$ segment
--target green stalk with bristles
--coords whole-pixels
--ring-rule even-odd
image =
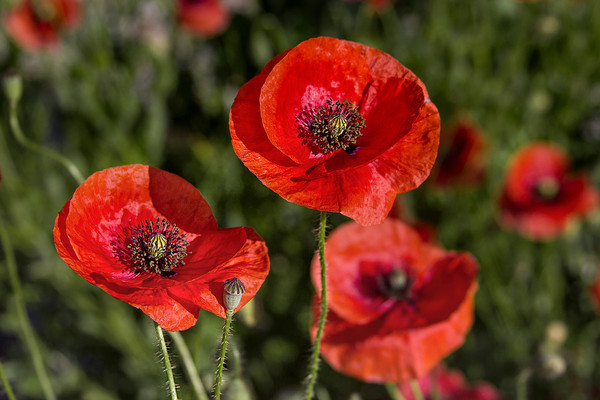
[[[158,338],[162,356],[165,367],[165,371],[167,375],[171,400],[178,400],[176,388],[171,364],[167,347],[161,326],[155,323],[155,326]]]
[[[220,400],[221,396],[221,389],[223,377],[223,371],[224,363],[226,355],[230,329],[233,316],[233,310],[226,310],[226,317],[225,324],[223,330],[222,336],[221,347],[218,362],[216,373],[215,391],[214,398],[216,400]]]
[[[46,400],[55,400],[56,398],[53,390],[43,362],[43,358],[34,332],[32,328],[26,312],[26,308],[21,286],[18,275],[15,257],[10,241],[9,235],[5,227],[4,221],[0,221],[0,235],[8,269],[9,280],[12,288],[15,301],[17,317],[21,328],[24,340],[30,354],[34,368]]]
[[[321,289],[321,305],[320,314],[316,336],[313,346],[305,399],[308,400],[312,400],[314,393],[314,387],[317,377],[321,342],[328,311],[327,302],[326,262],[325,261],[325,238],[326,230],[327,212],[321,210],[320,217],[319,240],[318,244],[320,263]]]

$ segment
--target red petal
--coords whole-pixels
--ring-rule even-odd
[[[311,153],[297,135],[295,116],[306,106],[312,108],[323,105],[330,98],[337,100],[351,99],[357,104],[363,95],[363,90],[372,78],[368,66],[361,53],[361,44],[324,37],[304,41],[290,51],[274,67],[263,84],[260,94],[260,110],[263,126],[271,143],[290,158],[299,163],[311,162]]]

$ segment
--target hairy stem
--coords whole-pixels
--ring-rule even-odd
[[[172,400],[178,400],[177,393],[172,368],[167,347],[161,326],[155,323],[156,330],[159,341],[162,356],[168,380],[170,396]]]
[[[226,319],[224,327],[222,336],[221,347],[216,374],[216,379],[214,399],[216,400],[220,400],[221,396],[221,389],[223,377],[223,371],[224,363],[226,355],[230,329],[233,316],[233,310],[226,310]]]
[[[309,369],[309,373],[305,399],[310,400],[313,398],[314,392],[314,387],[317,378],[319,361],[320,347],[323,332],[326,321],[328,308],[327,307],[327,290],[326,273],[325,250],[325,236],[326,230],[327,212],[321,211],[320,216],[319,243],[318,241],[320,264],[321,286],[321,292],[320,296],[321,300],[321,307],[319,321],[316,335],[312,351],[311,361]]]

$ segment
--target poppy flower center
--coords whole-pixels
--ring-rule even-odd
[[[560,183],[556,178],[552,177],[542,177],[536,184],[534,188],[534,192],[537,197],[543,200],[549,201],[553,200],[558,196],[560,189]]]
[[[126,238],[126,250],[119,253],[125,253],[123,259],[136,272],[150,272],[158,274],[164,277],[170,276],[174,274],[173,269],[184,265],[183,259],[187,254],[186,249],[189,244],[185,239],[185,234],[180,231],[180,229],[163,219],[155,220],[151,218],[132,228],[129,232],[128,238]]]
[[[381,274],[376,276],[377,285],[380,292],[386,296],[398,300],[409,300],[413,280],[405,271],[398,269],[393,269],[390,273],[385,275]]]
[[[341,100],[334,101],[330,98],[325,105],[317,107],[303,107],[301,111],[296,115],[296,125],[298,137],[302,139],[304,145],[307,145],[313,154],[328,154],[340,149],[347,150],[353,145],[362,134],[361,129],[365,127],[365,120],[362,113],[358,113],[358,107],[353,107],[352,103],[347,100],[339,101]]]

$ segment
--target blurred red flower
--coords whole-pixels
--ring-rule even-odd
[[[58,42],[58,35],[62,29],[76,26],[80,19],[80,6],[78,0],[24,0],[15,6],[4,18],[5,28],[18,44],[29,50],[38,50],[55,46]]]
[[[81,185],[59,213],[54,226],[55,245],[61,258],[78,274],[114,297],[139,308],[168,331],[184,330],[195,324],[201,308],[224,318],[223,285],[227,279],[238,277],[246,288],[236,312],[255,295],[268,273],[269,263],[266,246],[253,229],[244,227],[219,229],[208,205],[198,190],[180,177],[158,169],[142,165],[132,165],[112,168],[93,174]]]
[[[381,223],[391,208],[397,193],[408,191],[420,185],[428,176],[435,159],[439,142],[439,115],[422,82],[410,71],[389,55],[373,48],[356,43],[327,37],[320,37],[305,41],[271,60],[258,76],[249,81],[240,90],[230,111],[230,128],[234,150],[245,165],[268,187],[287,200],[313,209],[342,213],[365,225]]]
[[[501,224],[509,228],[513,228],[529,238],[536,240],[553,238],[565,230],[567,224],[577,216],[584,215],[593,210],[598,204],[598,191],[588,183],[587,177],[582,174],[577,175],[568,173],[569,167],[568,157],[562,149],[550,143],[535,142],[525,146],[514,155],[508,167],[500,199],[500,212],[499,219]]]
[[[407,206],[404,201],[403,196],[398,195],[388,215],[388,218],[398,219],[406,223],[418,233],[422,241],[433,244],[437,244],[437,236],[434,227],[429,223],[415,219],[411,214]]]
[[[191,33],[207,36],[214,36],[224,31],[230,23],[230,14],[228,9],[223,4],[221,0],[177,0],[177,17],[183,27]]]
[[[372,8],[376,11],[380,11],[393,2],[395,0],[368,0],[368,2]],[[357,2],[361,0],[346,0],[344,1],[351,2]]]
[[[328,301],[330,308],[321,346],[321,354],[334,369],[362,380],[375,383],[392,382],[400,383],[424,375],[444,357],[460,346],[473,321],[473,298],[477,285],[475,279],[478,268],[473,257],[465,253],[446,252],[430,243],[423,242],[416,231],[398,220],[388,219],[379,226],[364,227],[352,222],[342,225],[333,231],[326,243],[325,254],[328,270]],[[319,259],[315,257],[312,264],[312,278],[318,294],[320,292]],[[316,333],[319,309],[314,306],[313,337]]]
[[[451,125],[449,129],[443,129],[441,139],[439,156],[433,171],[431,180],[433,184],[441,187],[455,185],[475,185],[481,183],[484,177],[485,169],[485,139],[479,128],[471,121],[463,117]]]
[[[460,371],[448,369],[442,365],[438,365],[428,374],[420,378],[418,382],[421,391],[426,399],[453,400],[499,400],[501,397],[498,391],[491,385],[487,383],[481,383],[471,386],[466,382],[464,377]],[[401,392],[406,400],[413,400],[415,399],[409,383],[402,383],[400,387]],[[437,393],[437,397],[433,394]]]

